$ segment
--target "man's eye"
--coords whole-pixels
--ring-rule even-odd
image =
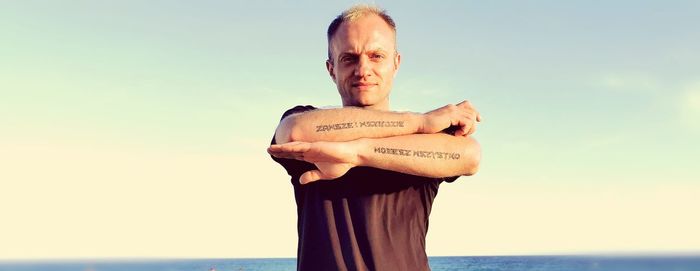
[[[343,56],[345,57],[341,57],[340,61],[344,63],[349,63],[353,61],[354,61],[355,58],[351,56]]]

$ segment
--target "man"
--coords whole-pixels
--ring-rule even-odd
[[[389,111],[389,95],[401,58],[396,49],[396,33],[394,21],[383,11],[375,7],[363,5],[350,8],[335,19],[328,28],[328,56],[326,67],[341,96],[343,109],[316,109],[311,106],[297,106],[284,114],[268,150],[275,160],[283,166],[291,177],[298,211],[298,270],[430,270],[425,251],[425,240],[431,206],[441,182],[456,180],[454,176],[471,175],[477,171],[480,159],[480,146],[469,135],[473,133],[480,115],[468,102],[445,106],[424,114]],[[453,130],[452,134],[441,133],[446,130]]]

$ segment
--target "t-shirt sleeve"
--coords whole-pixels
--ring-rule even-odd
[[[307,171],[316,169],[315,165],[311,163],[306,162],[293,159],[278,158],[271,156],[272,159],[284,167],[288,174],[293,177],[293,181],[299,179],[297,178]],[[299,105],[286,111],[281,118],[280,121],[292,114],[315,110],[316,108],[312,106],[308,105],[304,106]],[[270,144],[276,144],[274,133]]]
[[[443,182],[444,181],[450,183],[454,182],[454,181],[460,177],[461,176],[450,176],[452,177],[447,177],[441,178]]]

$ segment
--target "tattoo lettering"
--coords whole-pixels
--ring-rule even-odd
[[[413,151],[404,149],[387,148],[379,147],[375,147],[374,150],[375,153],[387,154],[405,156],[411,156]]]
[[[369,128],[380,127],[378,128],[404,127],[404,121],[363,121],[359,122],[354,122],[340,123],[324,125],[316,125],[316,132],[326,132],[328,131],[339,130],[357,128],[362,128],[366,127]]]
[[[447,160],[456,160],[460,159],[460,153],[441,152],[429,151],[413,150],[392,148],[376,147],[374,149],[375,154],[376,153],[403,156],[411,156],[415,157],[432,159]]]
[[[359,127],[404,127],[404,122],[402,121],[364,121],[359,123]]]
[[[337,123],[339,124],[325,125],[320,125],[316,126],[316,132],[322,132],[334,130],[338,130],[354,128],[353,123]]]

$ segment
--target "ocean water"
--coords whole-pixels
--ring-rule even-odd
[[[459,270],[480,271],[570,271],[586,270],[597,271],[700,271],[700,256],[589,256],[486,256],[468,257],[430,257],[430,266],[433,271],[455,271]],[[193,259],[171,260],[82,260],[71,261],[67,260],[57,261],[8,261],[0,262],[0,271],[208,271],[212,270],[221,271],[296,271],[296,260],[292,258],[260,259]]]

